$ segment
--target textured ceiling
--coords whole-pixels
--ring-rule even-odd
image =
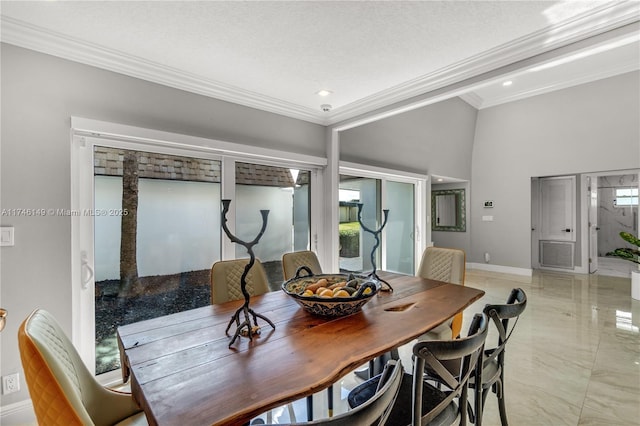
[[[22,2],[2,1],[3,41],[61,56],[220,98],[319,122],[331,122],[341,111],[352,111],[353,116],[417,94],[440,75],[455,76],[457,71],[503,50],[512,54],[534,36],[539,48],[531,54],[555,47],[552,42],[554,32],[573,20],[603,9],[608,3],[600,1],[387,1],[383,2],[285,1],[276,2],[160,1],[100,1],[70,2],[54,1]],[[476,92],[477,106],[491,104],[489,99],[505,95],[488,93],[486,84],[484,96]],[[333,93],[324,99],[315,93],[326,88]],[[90,62],[100,55],[109,58],[106,64]],[[330,113],[323,113],[319,106],[325,103],[333,105]],[[151,72],[131,71],[131,62]],[[161,79],[169,73],[176,84]],[[74,57],[74,48],[85,53]]]

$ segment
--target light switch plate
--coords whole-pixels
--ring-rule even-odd
[[[14,246],[14,227],[0,227],[0,246]]]
[[[493,221],[493,216],[482,216],[482,221]]]

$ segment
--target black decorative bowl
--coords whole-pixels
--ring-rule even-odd
[[[282,284],[282,290],[296,301],[300,306],[311,314],[329,317],[337,317],[349,315],[359,311],[380,289],[380,282],[365,276],[349,274],[313,274],[305,265],[296,270],[296,276]],[[315,294],[304,293],[309,287],[313,288],[322,280],[326,280],[327,288],[331,286],[338,287],[335,294],[341,290],[350,294],[341,293],[332,296]],[[342,282],[345,286],[339,286]],[[347,284],[350,288],[346,290]],[[302,272],[307,272],[303,276]]]

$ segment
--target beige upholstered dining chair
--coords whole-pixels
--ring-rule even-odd
[[[307,266],[313,274],[321,274],[322,272],[321,266],[315,253],[311,251],[297,251],[295,252],[285,253],[282,258],[283,275],[285,280],[288,280],[294,277],[298,268],[302,266]]]
[[[99,384],[83,362],[74,347],[52,315],[45,310],[37,309],[21,324],[18,334],[19,348],[27,384],[39,425],[58,425],[62,426],[75,425],[83,426],[92,425],[147,425],[145,415],[138,407],[129,393],[114,391]]]
[[[427,247],[423,253],[417,275],[421,277],[455,284],[464,285],[466,256],[464,250],[436,247]],[[420,337],[419,340],[431,339],[432,340],[441,340],[459,337],[461,331],[463,316],[462,312],[457,314],[449,321],[437,327]]]
[[[214,263],[211,270],[211,298],[212,304],[218,304],[233,300],[243,299],[244,297],[241,291],[240,280],[249,259],[237,259],[233,260],[218,261]],[[246,288],[251,296],[261,295],[270,291],[269,287],[267,275],[260,261],[256,259],[246,278],[247,286]]]

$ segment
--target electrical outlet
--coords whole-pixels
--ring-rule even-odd
[[[16,392],[18,392],[20,389],[19,373],[16,373],[8,375],[2,377],[2,390],[4,395]]]

